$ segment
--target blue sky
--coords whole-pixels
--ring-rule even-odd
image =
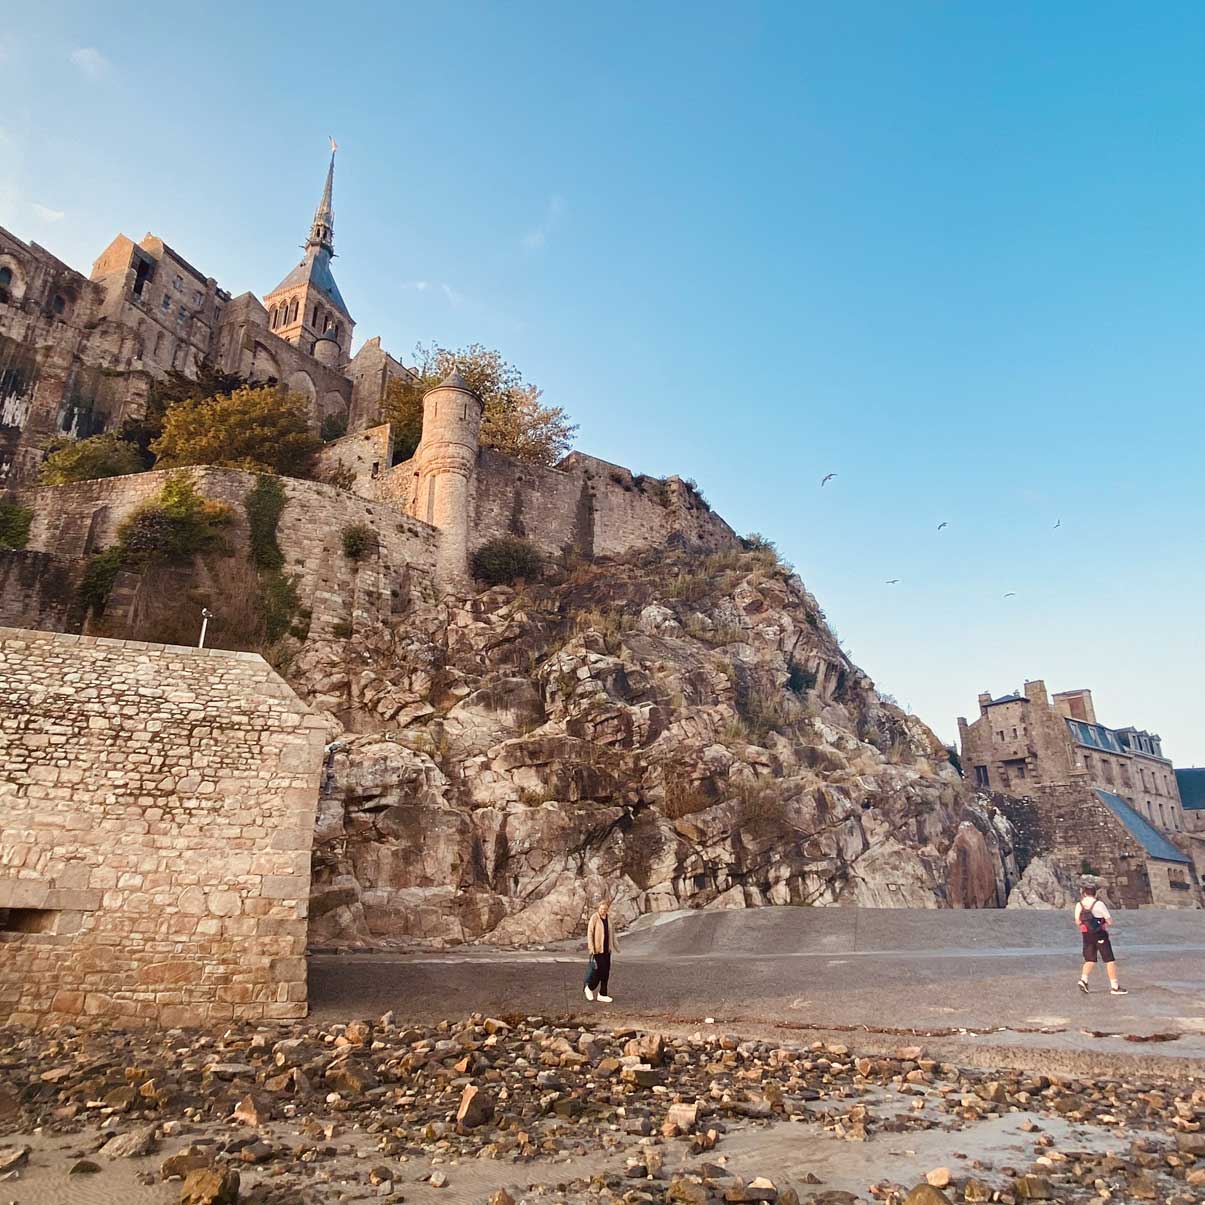
[[[1156,729],[1177,764],[1205,764],[1202,528],[1205,340],[1205,7],[1184,3],[808,3],[110,4],[1,2],[0,222],[85,270],[114,234],[154,231],[232,292],[267,292],[296,261],[322,182],[327,134],[338,137],[335,271],[362,338],[376,334],[405,359],[417,341],[496,346],[581,423],[580,447],[643,472],[692,476],[738,531],[764,531],[796,565],[859,664],[949,740],[981,689],[1001,693],[1037,676],[1053,690],[1092,686],[1103,722]]]

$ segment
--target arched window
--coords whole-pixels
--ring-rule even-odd
[[[296,299],[294,299],[289,308],[289,313],[288,322],[291,323],[296,320],[298,308],[298,303]]]
[[[318,328],[319,316],[319,307],[315,304],[312,317],[311,325],[316,329]]]
[[[336,321],[333,331],[333,336],[336,342],[338,342],[341,336],[341,324]]]

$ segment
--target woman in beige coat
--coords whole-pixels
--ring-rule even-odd
[[[587,940],[590,962],[585,984],[585,996],[587,1000],[611,1003],[613,998],[607,993],[612,954],[617,952],[617,944],[608,918],[610,902],[603,900],[591,916],[588,925]]]

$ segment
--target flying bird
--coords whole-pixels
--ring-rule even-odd
[[[1061,525],[1061,519],[1055,523],[1053,530],[1054,529],[1058,529]]]
[[[837,474],[834,472],[830,472],[822,478],[820,484],[822,488],[828,481],[834,478]]]
[[[943,529],[948,526],[948,522],[944,521],[938,525],[937,530],[939,531]]]
[[[885,584],[897,584],[901,579],[895,578],[897,579],[888,579]]]
[[[1003,595],[1004,598],[1012,597],[1016,596],[1016,592],[1008,592]]]

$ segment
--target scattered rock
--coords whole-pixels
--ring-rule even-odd
[[[910,1191],[904,1201],[904,1205],[951,1205],[949,1197],[938,1188],[928,1183],[924,1183],[917,1186]]]
[[[152,1152],[157,1144],[157,1125],[153,1123],[113,1137],[101,1147],[99,1154],[111,1159],[141,1157]]]
[[[27,1146],[13,1148],[0,1148],[0,1173],[7,1172],[24,1166],[28,1163],[28,1159],[32,1149]]]
[[[211,1168],[196,1170],[188,1174],[182,1186],[180,1194],[180,1205],[237,1205],[240,1194],[240,1174],[232,1169],[224,1171]]]

